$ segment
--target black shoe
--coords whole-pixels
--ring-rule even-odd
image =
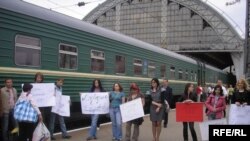
[[[56,140],[56,138],[55,137],[51,137],[51,140]]]
[[[70,139],[72,137],[68,135],[61,137],[64,139]]]
[[[96,140],[98,138],[94,137],[89,137],[88,136],[87,141],[90,140]]]
[[[167,126],[168,125],[164,124],[164,128],[167,128]]]

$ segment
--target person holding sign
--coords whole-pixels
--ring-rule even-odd
[[[47,128],[49,125],[49,121],[50,107],[39,107],[39,111],[40,110],[43,117],[44,123],[46,126]],[[43,83],[44,79],[44,75],[40,72],[37,72],[35,75],[34,79],[35,83]]]
[[[124,94],[122,86],[118,83],[114,83],[113,87],[113,91],[110,94],[110,103],[111,101],[110,108],[110,116],[112,124],[112,128],[113,138],[114,141],[121,141],[122,139],[122,122],[120,108],[119,106],[125,102],[125,94]]]
[[[191,83],[187,83],[185,87],[184,93],[181,97],[179,101],[185,103],[197,102],[197,95],[193,93],[194,89],[194,85]],[[193,141],[197,141],[197,137],[196,132],[194,128],[194,122],[183,122],[183,133],[184,141],[188,141],[188,124],[189,126],[193,140]]]
[[[208,98],[205,103],[205,105],[208,110],[206,114],[207,114],[208,118],[208,120],[211,120],[220,119],[224,117],[223,113],[225,112],[222,112],[226,109],[226,105],[225,98],[223,95],[223,91],[221,86],[220,85],[216,85],[214,89],[214,91]]]
[[[232,96],[232,100],[231,104],[236,104],[237,106],[241,106],[250,105],[250,94],[248,84],[246,80],[244,79],[240,79],[237,83],[237,87],[238,89],[234,92]]]
[[[62,137],[65,139],[69,139],[72,137],[68,135],[67,132],[66,126],[64,121],[64,117],[59,115],[60,114],[58,114],[51,112],[50,115],[49,129],[51,137],[51,140],[56,140],[54,136],[53,138],[54,129],[55,119],[57,115],[60,125],[60,126],[62,133]],[[64,79],[61,78],[57,80],[55,84],[55,95],[57,96],[61,96],[62,94],[62,86],[64,82]]]
[[[86,139],[89,140],[97,139],[96,135],[96,131],[98,126],[97,127],[99,115],[97,114],[92,114],[91,117],[91,126],[89,132],[89,137]],[[92,86],[90,90],[90,92],[105,92],[104,88],[103,88],[100,80],[99,79],[95,79],[92,84]]]
[[[132,139],[132,141],[138,141],[139,133],[139,127],[142,123],[143,121],[143,117],[137,119],[135,119],[131,121],[128,121],[126,124],[126,139],[124,140],[129,141],[130,141],[131,132],[131,128],[132,124],[134,125],[134,129]],[[128,98],[127,97],[127,101],[131,101],[138,98],[141,98],[143,106],[144,106],[145,102],[143,94],[140,93],[140,89],[139,88],[136,84],[137,83],[132,83],[130,87],[130,94]]]
[[[164,110],[165,105],[164,107],[165,102],[163,93],[161,92],[159,80],[157,78],[153,78],[151,81],[150,99],[151,103],[150,101],[150,120],[152,121],[152,125],[153,141],[159,141],[159,137],[161,132],[161,123],[163,118]]]

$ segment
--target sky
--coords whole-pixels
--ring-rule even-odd
[[[22,0],[24,1],[35,4],[39,6],[47,8],[67,15],[78,19],[82,19],[92,10],[100,4],[107,0]],[[228,20],[230,24],[234,27],[241,37],[244,37],[245,25],[245,21],[246,15],[245,17],[246,9],[246,1],[248,0],[200,0],[206,3],[212,7],[216,10]],[[77,4],[80,2],[84,2],[87,4],[84,6],[79,7]],[[227,6],[227,3],[235,3],[232,5]]]

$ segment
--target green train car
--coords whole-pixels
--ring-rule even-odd
[[[222,79],[225,83],[227,80],[227,75],[223,71],[193,59],[161,48],[124,35],[99,27],[65,15],[43,8],[21,1],[0,1],[0,81],[3,82],[5,78],[12,78],[14,81],[14,85],[20,93],[21,84],[25,82],[33,82],[35,73],[40,72],[45,75],[45,82],[53,82],[58,78],[64,78],[65,82],[63,92],[64,95],[69,95],[73,103],[71,109],[72,117],[67,121],[74,121],[81,116],[79,92],[84,92],[89,91],[93,79],[97,78],[101,80],[104,87],[107,91],[111,90],[114,82],[120,82],[124,88],[126,94],[128,94],[130,82],[137,82],[144,94],[150,87],[150,82],[153,77],[169,79],[170,86],[173,88],[173,93],[176,97],[183,92],[185,84],[189,82],[196,84],[200,82],[204,84],[214,83],[218,79]]]

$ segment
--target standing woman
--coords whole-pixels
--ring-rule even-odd
[[[187,103],[197,102],[197,95],[193,93],[194,89],[194,85],[190,83],[187,83],[185,87],[184,94],[181,96],[180,101],[180,102]],[[183,122],[183,133],[184,141],[188,141],[188,124],[189,126],[193,140],[193,141],[197,141],[197,137],[196,132],[194,128],[194,122]]]
[[[113,87],[113,91],[110,94],[110,102],[111,100],[110,109],[110,116],[112,124],[112,128],[113,138],[114,141],[121,141],[122,139],[122,121],[120,109],[120,105],[125,102],[125,94],[124,94],[122,86],[118,83],[114,83]]]
[[[138,141],[139,133],[139,127],[142,123],[143,121],[143,117],[137,119],[135,119],[131,121],[128,121],[126,124],[126,141],[130,141],[131,133],[131,127],[133,123],[134,127],[132,138],[132,141]],[[145,100],[143,94],[140,93],[140,89],[139,88],[136,84],[137,83],[132,83],[130,87],[130,94],[127,100],[127,101],[131,101],[137,99],[137,98],[141,98],[142,104],[143,107],[145,103]]]
[[[91,127],[89,131],[89,135],[87,139],[88,140],[92,140],[97,139],[96,134],[97,127],[99,115],[97,114],[92,114],[91,117]],[[95,79],[92,84],[92,86],[90,90],[90,92],[105,92],[105,91],[102,86],[101,81],[99,79]]]
[[[230,103],[235,104],[238,106],[241,106],[250,105],[250,94],[248,84],[246,80],[244,79],[240,79],[237,83],[237,90],[233,93],[231,101],[233,101]]]
[[[32,141],[33,132],[34,132],[36,124],[35,123],[27,122],[18,122],[19,126],[19,137],[18,141],[28,141],[26,140]],[[38,115],[39,121],[40,122],[44,121],[43,120],[41,113],[39,109],[36,105],[36,104],[33,99],[31,94],[30,93],[33,86],[31,84],[27,83],[26,82],[23,86],[22,91],[23,89],[23,91],[20,96],[18,100],[18,101],[21,100],[21,101],[24,100],[30,101],[32,106],[36,111]]]
[[[221,86],[217,85],[216,85],[214,89],[214,92],[211,94],[210,95],[207,99],[205,103],[205,105],[208,110],[206,113],[207,113],[208,119],[209,120],[211,120],[220,119],[224,117],[223,112],[226,108],[226,104],[225,100],[226,101],[224,96],[223,95],[223,91]]]
[[[39,107],[39,109],[41,112],[43,119],[43,121],[47,128],[48,126],[49,128],[49,119],[50,115],[51,107]],[[34,79],[35,83],[43,83],[44,79],[44,75],[40,72],[37,72],[35,75]]]
[[[150,105],[151,103],[150,110],[150,120],[152,121],[152,125],[153,141],[159,141],[159,137],[161,132],[161,123],[163,118],[164,110],[164,96],[161,92],[159,80],[157,78],[153,78],[151,81],[150,99],[151,99]]]

